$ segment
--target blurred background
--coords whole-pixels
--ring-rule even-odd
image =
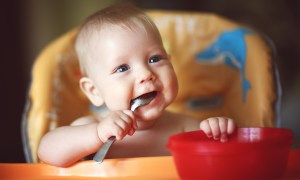
[[[41,50],[54,39],[76,26],[92,13],[111,4],[122,1],[112,0],[108,1],[102,0],[36,0],[16,1],[0,1],[0,22],[1,26],[0,31],[1,40],[0,44],[1,82],[1,107],[0,144],[0,162],[25,162],[22,146],[20,125],[31,74],[30,73],[33,62]],[[277,49],[277,60],[283,92],[281,112],[282,126],[293,130],[296,138],[296,143],[293,147],[300,147],[300,66],[300,1],[296,0],[250,0],[243,1],[237,0],[174,0],[170,1],[148,0],[129,0],[134,4],[143,9],[161,9],[212,12],[239,22],[245,23],[267,34],[273,41]]]

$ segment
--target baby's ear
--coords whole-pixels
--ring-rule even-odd
[[[80,80],[80,87],[81,89],[84,93],[95,106],[100,106],[104,104],[103,99],[100,93],[96,87],[93,81],[90,79],[86,77],[82,77]]]

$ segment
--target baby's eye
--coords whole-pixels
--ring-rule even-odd
[[[118,67],[117,67],[114,72],[119,73],[124,72],[130,69],[128,65],[122,65]]]
[[[154,56],[149,59],[149,63],[154,63],[159,62],[162,58],[159,56]]]

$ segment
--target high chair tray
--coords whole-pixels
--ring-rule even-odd
[[[93,161],[84,161],[67,168],[60,168],[41,163],[32,164],[20,163],[0,163],[0,179],[71,179],[140,179],[179,179],[173,160],[171,156],[164,157],[148,157],[138,158],[116,159],[106,159],[101,165]],[[293,149],[290,154],[288,165],[285,175],[282,179],[286,179],[290,180],[295,179],[300,179],[300,149]]]

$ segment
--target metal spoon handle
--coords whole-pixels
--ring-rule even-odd
[[[99,163],[103,163],[102,162],[104,159],[111,145],[115,142],[116,138],[115,136],[111,136],[102,146],[98,151],[93,158],[93,160]]]

